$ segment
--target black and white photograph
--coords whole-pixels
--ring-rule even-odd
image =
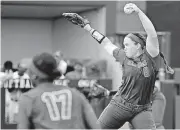
[[[15,1],[11,1],[1,0],[1,60],[0,64],[1,122],[1,129],[119,129],[124,129],[128,130],[135,129],[150,129],[154,130],[159,129],[163,130],[168,129],[180,129],[180,60],[179,56],[180,42],[180,1],[130,1],[126,0],[108,1],[78,1],[74,0],[70,1]]]

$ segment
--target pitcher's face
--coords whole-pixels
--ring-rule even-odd
[[[133,58],[138,52],[138,47],[139,49],[138,45],[139,44],[137,44],[129,38],[127,37],[125,37],[124,40],[123,45],[124,43],[124,49],[125,53],[128,58]]]

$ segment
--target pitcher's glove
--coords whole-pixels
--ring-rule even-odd
[[[88,20],[82,17],[76,13],[64,13],[61,15],[69,21],[76,25],[81,26],[79,27],[83,28],[88,24],[90,23]]]

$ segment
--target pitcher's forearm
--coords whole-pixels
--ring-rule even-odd
[[[113,55],[113,51],[117,48],[119,48],[113,44],[108,38],[96,30],[92,28],[88,23],[84,28],[84,29],[88,31],[94,39],[98,41],[98,43],[102,45],[107,52],[111,55]]]

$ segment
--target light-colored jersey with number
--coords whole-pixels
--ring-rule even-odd
[[[74,89],[72,89],[68,87],[55,85],[51,83],[44,83],[31,90],[21,96],[18,118],[18,128],[21,129],[35,128],[36,129],[86,129],[88,128],[93,129],[97,128],[97,129],[101,128],[96,124],[97,119],[95,114],[90,104],[89,103],[81,93]]]

